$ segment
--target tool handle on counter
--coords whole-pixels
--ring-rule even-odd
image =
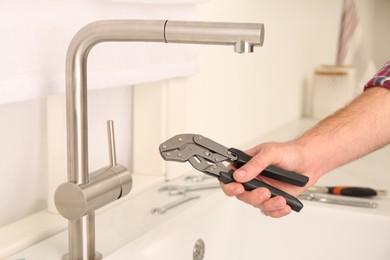
[[[279,196],[283,196],[286,200],[287,204],[291,207],[291,209],[297,212],[299,212],[303,207],[303,205],[298,199],[291,195],[268,184],[259,180],[255,179],[254,179],[250,181],[242,184],[247,191],[251,191],[255,189],[260,187],[264,187],[270,190],[271,194],[272,197]],[[229,172],[220,172],[219,181],[226,184],[233,182],[235,182],[233,175],[234,170],[230,170]]]
[[[296,173],[297,172],[288,171],[272,165],[267,166],[260,174],[266,177],[268,177],[282,182],[291,184],[297,186],[304,187],[310,179],[307,176]],[[229,151],[233,154],[237,156],[237,160],[233,163],[236,168],[239,168],[248,162],[252,157],[238,149],[230,148]]]
[[[359,187],[338,186],[337,186],[333,186],[335,187],[327,187],[328,189],[328,193],[336,195],[340,195],[356,197],[369,197],[376,196],[378,195],[377,191],[371,188]]]

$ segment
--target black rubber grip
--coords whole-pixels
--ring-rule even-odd
[[[377,195],[377,191],[373,189],[369,188],[361,187],[335,186],[337,187],[328,187],[329,190],[328,193],[338,195],[350,196],[355,197],[370,197],[375,196]]]
[[[268,177],[282,182],[291,184],[297,186],[304,187],[310,179],[307,176],[290,171],[288,171],[272,165],[267,166],[260,174],[266,177]],[[237,160],[232,164],[237,168],[239,168],[248,162],[252,157],[238,149],[232,148],[228,150],[237,156]]]
[[[247,191],[251,191],[255,189],[260,187],[264,187],[270,190],[271,194],[272,197],[279,196],[283,196],[286,200],[287,204],[291,207],[291,209],[297,212],[299,212],[303,207],[303,205],[298,199],[291,195],[268,184],[259,180],[255,179],[254,179],[250,181],[242,184]],[[230,170],[229,172],[220,172],[219,181],[226,184],[233,182],[235,182],[233,175],[234,170]]]

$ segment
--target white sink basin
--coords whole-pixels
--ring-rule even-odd
[[[305,206],[301,213],[292,213],[288,217],[280,219],[273,219],[262,215],[258,210],[240,202],[235,199],[224,196],[219,190],[212,194],[202,198],[198,203],[156,228],[109,255],[105,259],[168,260],[178,260],[193,259],[192,252],[196,241],[201,238],[205,244],[204,260],[270,259],[291,260],[314,259],[318,260],[341,259],[368,260],[366,259],[385,260],[390,259],[390,216],[372,214],[376,209],[354,210],[350,207],[319,204],[311,202],[304,202]]]
[[[205,253],[204,260],[260,260],[264,259],[283,260],[307,260],[351,259],[356,260],[390,260],[390,196],[375,199],[379,206],[375,209],[365,209],[303,201],[305,206],[300,213],[293,213],[283,219],[273,219],[264,216],[257,210],[232,198],[228,198],[219,190],[201,192],[201,199],[192,201],[168,211],[163,215],[151,215],[151,209],[177,199],[157,191],[161,185],[172,184],[182,185],[187,183],[179,179],[165,184],[162,177],[145,176],[134,174],[134,187],[129,196],[101,212],[96,218],[96,249],[103,254],[104,259],[119,260],[180,260],[193,259],[192,252],[195,242],[201,238],[205,243]],[[365,186],[381,189],[390,190],[389,159],[390,145],[360,160],[337,169],[320,179],[320,185],[340,185]],[[7,260],[26,259],[30,260],[59,259],[68,251],[67,231],[58,234],[32,246],[19,251],[13,255],[7,254]],[[313,121],[299,120],[253,143],[269,140],[289,140],[312,125]],[[38,220],[35,225],[41,229],[46,223]]]

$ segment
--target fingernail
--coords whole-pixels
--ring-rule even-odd
[[[284,204],[284,200],[281,198],[277,198],[274,203],[274,206],[277,207],[282,207]]]
[[[269,192],[269,191],[266,190],[260,194],[260,198],[263,202],[264,201],[270,198],[271,196]]]
[[[235,196],[236,196],[242,193],[241,189],[239,188],[234,188],[232,191],[234,195]]]
[[[236,170],[235,175],[237,177],[241,178],[245,178],[247,174],[245,171],[241,170]]]

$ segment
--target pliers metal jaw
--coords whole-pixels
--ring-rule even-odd
[[[201,135],[191,134],[181,134],[173,137],[162,143],[159,148],[162,158],[167,161],[188,162],[197,170],[217,178],[225,184],[235,182],[233,175],[234,169],[228,166],[231,164],[237,169],[249,161],[251,157],[240,150],[233,148],[228,148],[212,140]],[[275,179],[279,181],[302,187],[306,185],[309,179],[308,177],[294,172],[284,170],[280,168],[270,165],[263,171],[260,174],[269,178]],[[250,191],[260,187],[264,187],[270,190],[272,197],[277,196],[283,196],[292,210],[298,212],[303,208],[303,204],[295,197],[264,182],[257,179],[254,179],[248,182],[242,183],[246,191]]]

